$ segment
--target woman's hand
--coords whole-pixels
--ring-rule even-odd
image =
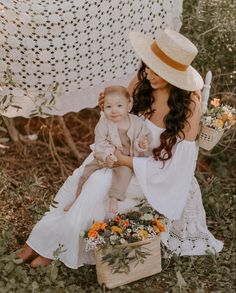
[[[124,155],[119,149],[116,149],[114,153],[115,157],[116,155],[117,160],[114,164],[113,166],[115,167],[122,166],[126,166],[132,169],[133,169],[133,158],[129,156]]]
[[[102,91],[99,95],[98,104],[100,108],[101,111],[105,110],[104,109],[104,103],[105,93],[103,92]]]

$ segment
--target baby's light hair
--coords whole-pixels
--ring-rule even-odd
[[[117,85],[112,86],[106,87],[104,91],[105,97],[108,96],[115,95],[113,94],[118,94],[123,96],[129,100],[130,100],[130,96],[129,93],[125,87]]]

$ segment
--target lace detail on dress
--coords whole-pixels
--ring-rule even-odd
[[[184,210],[180,219],[168,222],[167,226],[168,228],[168,232],[162,234],[162,240],[166,247],[168,256],[174,253],[181,256],[188,255],[204,255],[208,251],[214,253],[218,252],[222,250],[223,244],[221,241],[215,239],[207,227],[205,211],[202,202],[201,192],[197,181],[195,177],[194,177],[191,184],[191,190],[185,206]]]

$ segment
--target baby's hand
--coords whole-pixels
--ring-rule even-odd
[[[142,137],[141,137],[138,143],[139,147],[144,150],[148,150],[150,143],[146,136]]]
[[[106,159],[106,163],[107,167],[112,168],[114,164],[115,161],[116,163],[117,159],[113,154],[111,154],[107,156]]]

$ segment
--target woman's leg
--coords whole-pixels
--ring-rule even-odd
[[[58,217],[62,215],[63,213],[63,206],[74,198],[74,189],[76,189],[76,184],[79,180],[80,174],[82,174],[83,168],[85,164],[85,162],[88,162],[94,158],[90,156],[89,156],[81,167],[75,170],[72,176],[69,176],[60,189],[56,195],[54,200],[58,203],[58,205],[57,203],[58,208],[53,208],[51,205],[50,209],[51,210],[45,214],[47,215],[48,213],[48,218]],[[26,262],[30,262],[31,260],[31,266],[33,267],[40,266],[44,266],[50,263],[50,259],[39,255],[39,251],[37,252],[31,247],[30,243],[25,243],[23,247],[19,253],[17,253],[18,261],[18,263]],[[41,218],[44,220],[45,216]]]
[[[37,257],[38,255],[39,254],[30,247],[30,246],[25,243],[23,248],[18,254],[17,252],[17,257],[23,261],[21,262],[28,262]]]
[[[35,258],[30,264],[31,267],[34,268],[42,266],[44,267],[48,266],[51,262],[53,260],[43,257],[44,256],[39,256]]]

